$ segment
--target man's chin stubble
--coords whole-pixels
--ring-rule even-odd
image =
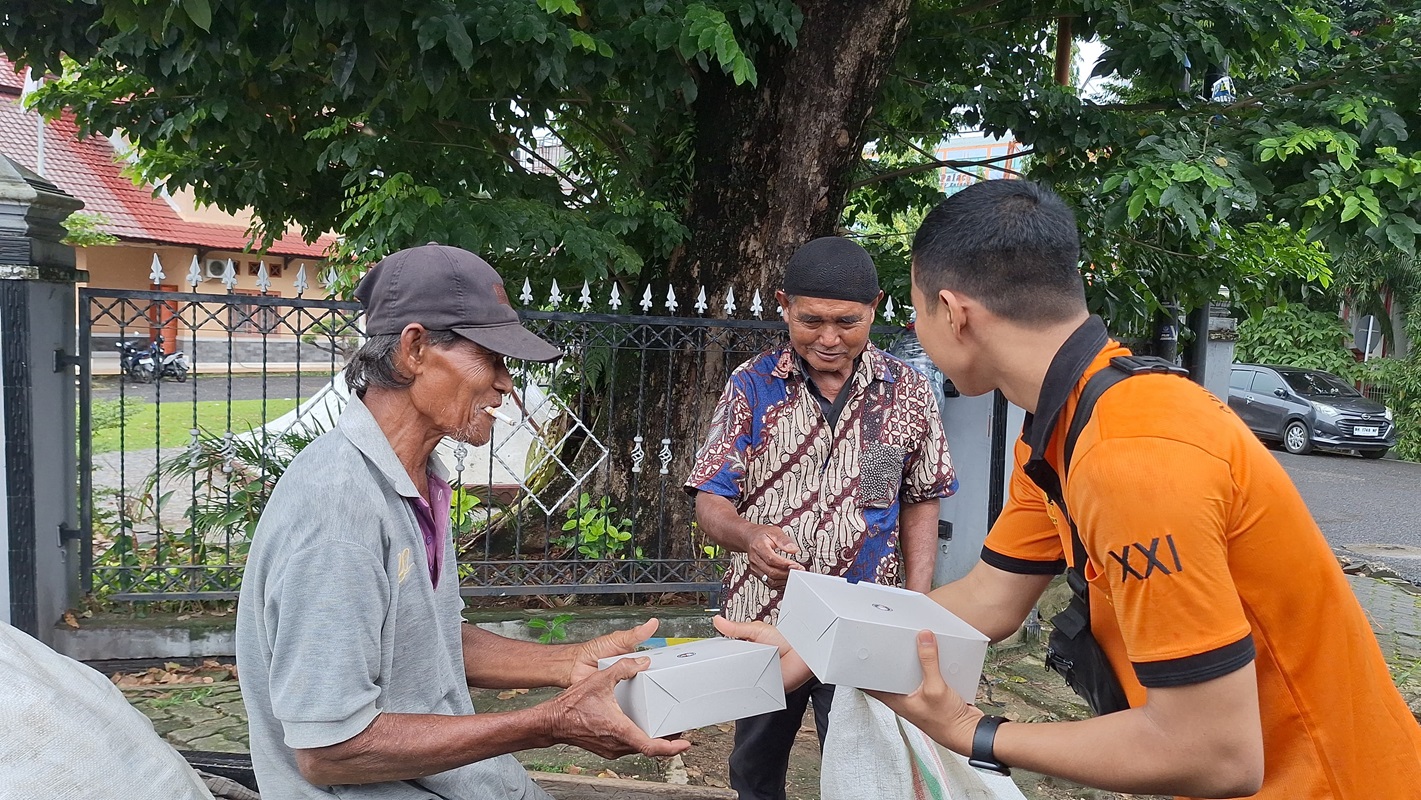
[[[475,429],[466,429],[457,431],[447,434],[448,438],[471,447],[479,447],[490,442],[492,431],[485,433],[479,431]]]

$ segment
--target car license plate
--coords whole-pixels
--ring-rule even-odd
[[[1354,434],[1358,436],[1375,437],[1380,435],[1380,427],[1372,426],[1365,427],[1359,426],[1354,428]]]

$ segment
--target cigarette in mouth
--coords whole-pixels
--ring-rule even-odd
[[[511,425],[516,424],[516,420],[498,410],[491,406],[484,408],[484,411],[493,417],[507,424]]]

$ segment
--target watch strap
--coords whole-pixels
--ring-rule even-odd
[[[995,757],[994,748],[995,736],[1000,725],[1008,721],[1002,716],[984,716],[978,722],[974,731],[970,757],[968,762],[971,767],[996,773],[1002,775],[1010,775],[1010,769]]]

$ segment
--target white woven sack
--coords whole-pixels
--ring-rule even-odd
[[[909,722],[899,719],[888,707],[857,690],[842,686],[836,688],[823,755],[821,773],[821,800],[936,800],[1027,800],[1009,777],[986,774],[967,765],[966,759],[940,747]]]
[[[213,800],[197,774],[170,745],[157,735],[150,721],[127,702],[120,691],[101,674],[54,651],[0,620],[0,800],[137,800],[145,797],[166,800]]]

